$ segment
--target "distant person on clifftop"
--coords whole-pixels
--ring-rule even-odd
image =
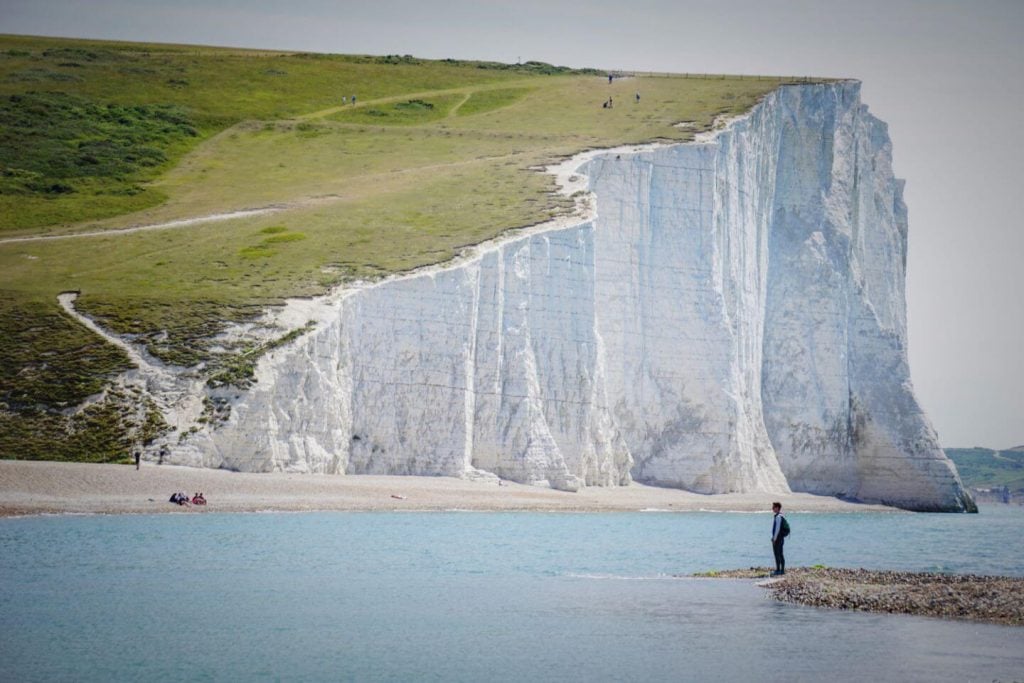
[[[785,561],[783,550],[785,537],[789,535],[790,531],[788,523],[781,513],[781,503],[773,501],[772,506],[773,515],[772,536],[772,546],[775,560],[776,568],[772,575],[777,576],[785,574]]]

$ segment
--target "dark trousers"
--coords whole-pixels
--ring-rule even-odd
[[[784,538],[780,535],[777,539],[772,542],[773,551],[776,565],[776,571],[784,572],[785,568],[785,560],[783,552]]]

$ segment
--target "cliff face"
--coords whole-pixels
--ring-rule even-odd
[[[491,476],[565,489],[641,482],[705,492],[798,490],[889,503],[913,509],[958,510],[972,505],[913,395],[906,358],[904,286],[906,218],[901,181],[893,179],[887,130],[859,101],[858,83],[784,87],[709,142],[595,156],[580,167],[596,200],[596,216],[573,227],[535,231],[495,243],[457,264],[354,290],[323,306],[316,330],[260,362],[257,387],[234,399],[228,423],[194,436],[171,453],[176,462],[245,470]]]

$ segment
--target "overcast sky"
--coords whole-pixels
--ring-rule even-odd
[[[425,58],[461,58],[503,61],[538,60],[569,66],[662,71],[854,77],[863,81],[862,97],[874,114],[890,124],[896,173],[907,180],[905,197],[910,211],[908,298],[911,370],[919,400],[937,428],[942,445],[1004,448],[1024,444],[1024,277],[1021,267],[1024,245],[1020,208],[1024,187],[1024,2],[1017,0],[866,0],[834,2],[751,0],[628,0],[608,1],[517,0],[491,3],[484,0],[174,0],[0,0],[0,32],[8,33],[186,43],[360,54],[410,54]]]

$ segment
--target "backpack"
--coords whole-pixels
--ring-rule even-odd
[[[790,536],[790,527],[785,517],[782,517],[781,522],[780,533],[783,538]]]

